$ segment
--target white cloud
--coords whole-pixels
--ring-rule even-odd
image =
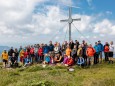
[[[0,39],[4,39],[0,43],[1,44],[18,44],[30,43],[45,42],[45,43],[49,41],[56,33],[56,32],[60,33],[52,40],[58,40],[58,42],[60,37],[60,41],[63,41],[64,39],[65,33],[68,25],[64,26],[66,23],[60,23],[60,20],[63,19],[68,19],[68,16],[66,16],[68,12],[64,11],[64,13],[60,8],[60,6],[49,5],[45,5],[46,10],[45,11],[45,13],[40,12],[34,13],[34,10],[38,9],[43,10],[45,10],[38,7],[36,8],[34,8],[38,5],[41,5],[41,3],[46,1],[48,0],[14,0],[16,1],[12,0],[4,1],[6,0],[1,0],[0,7]],[[81,18],[81,21],[75,21],[74,24],[81,33],[85,34],[87,39],[92,38],[98,38],[97,36],[90,36],[90,34],[93,35],[94,33],[96,34],[100,34],[100,38],[104,36],[109,33],[111,35],[115,35],[115,25],[110,20],[106,19],[104,19],[101,21],[96,20],[93,16],[76,14],[71,17],[76,18]],[[74,3],[71,1],[73,0],[66,1],[68,0],[58,0],[59,4],[61,2],[69,5]],[[72,26],[72,34],[76,34],[77,32],[77,31],[73,25]],[[86,38],[82,36],[80,38],[82,39]],[[74,40],[77,37],[73,37]],[[60,31],[58,30],[61,29]],[[95,21],[97,22],[94,22]]]
[[[115,35],[115,26],[114,24],[111,28],[111,30],[112,30],[110,34],[113,35]]]
[[[115,35],[113,27],[114,29],[115,27],[115,25],[107,19],[102,20],[104,21],[98,22],[99,23],[95,24],[94,33],[99,33],[104,34],[107,35],[105,34],[111,35],[109,34]]]
[[[73,22],[74,24],[77,28],[78,30],[83,32],[84,31],[90,31],[88,30],[93,31],[91,30],[92,28],[92,24],[91,23],[93,19],[92,16],[84,15],[75,15],[72,17],[76,19],[77,18],[81,18],[81,21],[75,21]],[[74,26],[71,28],[74,28],[73,31],[73,32],[77,30],[75,29]]]

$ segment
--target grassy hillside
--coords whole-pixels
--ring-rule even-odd
[[[75,70],[74,72],[69,72],[67,69],[67,67],[59,66],[47,66],[46,68],[42,68],[42,66],[40,65],[36,65],[26,68],[8,69],[0,69],[0,86],[115,86],[115,64],[110,64],[105,63],[101,64],[95,65],[91,68],[87,68],[83,69],[76,66],[74,66]]]

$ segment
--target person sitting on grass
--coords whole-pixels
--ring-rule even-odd
[[[68,57],[65,53],[64,56],[63,64],[67,64]]]
[[[54,58],[53,54],[50,54],[50,63],[53,64],[54,64]]]
[[[15,55],[15,53],[13,53],[11,59],[11,64],[10,62],[11,67],[18,67],[17,59]]]
[[[72,66],[74,63],[73,58],[70,56],[68,56],[67,64],[64,65],[67,66]]]
[[[59,63],[63,62],[63,58],[62,57],[58,52],[55,56],[54,61],[55,63]]]
[[[3,66],[5,69],[8,63],[8,54],[6,50],[4,50],[2,54],[3,64]]]
[[[31,60],[28,54],[26,58],[25,57],[25,62],[24,67],[30,66],[31,64]]]
[[[45,56],[43,64],[49,64],[50,62],[50,56],[47,54],[45,54]]]

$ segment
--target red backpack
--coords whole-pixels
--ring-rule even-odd
[[[109,46],[106,45],[104,48],[104,52],[109,52]]]

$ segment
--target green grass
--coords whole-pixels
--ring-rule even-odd
[[[46,66],[46,68],[44,68],[40,65],[39,64],[31,66],[26,68],[8,69],[4,69],[0,68],[0,86],[115,86],[115,64],[110,64],[105,63],[101,64],[95,65],[93,67],[89,68],[85,68],[83,69],[76,66],[74,66],[75,70],[74,72],[69,72],[67,69],[69,68],[62,66]]]

